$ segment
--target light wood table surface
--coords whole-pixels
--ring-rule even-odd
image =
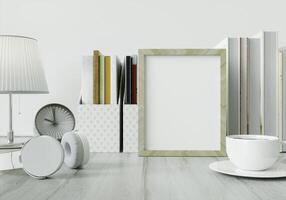
[[[0,199],[7,200],[115,200],[135,200],[139,199],[154,200],[201,200],[264,200],[286,200],[286,179],[255,179],[235,177],[219,174],[208,169],[208,165],[213,161],[225,159],[226,158],[194,157],[151,157],[147,158],[139,157],[134,153],[97,153],[91,155],[91,160],[83,169],[79,170],[69,169],[63,165],[60,171],[48,179],[42,180],[37,180],[30,177],[21,169],[0,172]]]

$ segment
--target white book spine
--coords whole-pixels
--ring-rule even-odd
[[[104,88],[105,82],[105,67],[104,56],[102,55],[100,55],[100,79],[99,77],[100,81],[100,93],[99,91],[100,95],[99,93],[100,99],[100,104],[104,104],[105,93],[104,89],[105,91],[105,86]]]
[[[240,38],[240,133],[243,134],[248,134],[248,87],[248,42],[247,38]]]
[[[260,109],[260,113],[261,129],[260,127],[261,134],[265,134],[265,121],[264,110],[265,110],[264,106],[265,102],[264,98],[265,94],[265,84],[264,80],[265,78],[264,73],[265,75],[264,58],[264,33],[262,32],[259,33],[255,36],[260,39],[260,66],[261,64],[260,71],[260,83],[261,87],[260,94],[260,104],[261,102]]]
[[[279,53],[279,79],[278,84],[279,92],[278,90],[279,100],[278,106],[279,106],[279,131],[279,136],[280,140],[285,142],[286,140],[286,79],[285,81],[286,73],[286,49],[282,47]],[[285,152],[286,150],[286,144],[282,144],[281,147],[281,151]]]
[[[241,77],[240,70],[240,42],[239,38],[229,38],[229,43],[228,45],[230,50],[229,55],[229,104],[230,120],[231,118],[230,125],[230,130],[229,130],[231,134],[240,134],[240,101],[241,103],[240,96],[240,75]]]
[[[112,56],[111,59],[111,104],[115,105],[116,103],[117,105],[117,74],[118,60],[117,56]]]
[[[276,83],[277,85],[278,61],[278,54],[277,33],[275,32],[264,32],[264,36],[265,42],[264,40],[265,67],[265,80],[264,78],[265,84],[265,134],[269,135],[278,136],[278,132],[277,121],[278,123],[277,114],[277,87]]]
[[[261,108],[260,95],[261,88],[260,81],[260,48],[260,39],[256,38],[249,38],[248,41],[249,41],[248,46],[249,51],[248,54],[248,63],[249,67],[248,70],[248,85],[249,83],[248,92],[248,113],[249,127],[248,134],[260,134],[261,121],[260,120],[260,106]]]
[[[285,138],[283,134],[284,126],[283,122],[284,120],[284,115],[283,117],[284,111],[284,105],[283,89],[284,91],[283,82],[283,66],[284,58],[285,60],[283,53],[284,55],[284,49],[281,49],[279,52],[279,66],[278,70],[279,76],[277,84],[278,84],[278,108],[279,106],[278,113],[278,120],[279,118],[278,127],[278,133],[280,141],[284,141]],[[281,151],[284,151],[285,149],[285,145],[281,144]]]
[[[81,96],[82,102],[82,104],[93,104],[93,57],[91,56],[84,56],[83,59],[83,64],[81,72],[81,92],[82,98]]]

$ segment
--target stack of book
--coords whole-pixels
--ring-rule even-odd
[[[137,104],[137,56],[125,56],[124,60],[122,63],[118,57],[119,56],[106,56],[102,54],[99,50],[94,50],[93,56],[84,56],[83,61],[81,84],[81,97],[80,104],[110,104],[115,105],[120,103],[131,104]]]
[[[246,38],[227,38],[217,45],[216,48],[225,48],[227,53],[228,77],[228,99],[228,134],[255,134],[278,135],[278,95],[277,90],[278,86],[277,81],[279,79],[278,64],[278,39],[277,32],[271,32],[263,31],[254,36]]]

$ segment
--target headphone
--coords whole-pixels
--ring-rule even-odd
[[[79,134],[74,131],[63,134],[62,138],[61,143],[56,139],[52,137],[46,135],[34,137],[24,144],[19,157],[19,161],[22,165],[25,172],[32,177],[39,179],[43,179],[48,177],[52,175],[58,171],[62,167],[63,163],[70,168],[80,168],[88,163],[90,154],[89,149],[89,144],[87,139],[85,135]]]

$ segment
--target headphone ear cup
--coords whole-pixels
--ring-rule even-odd
[[[89,158],[89,147],[88,142],[85,136],[81,136],[78,134],[74,132],[69,132],[64,134],[61,143],[63,147],[65,153],[65,157],[64,162],[68,167],[73,168],[78,168],[82,166],[88,162]]]
[[[82,134],[78,134],[78,135],[80,138],[83,145],[83,158],[82,162],[80,166],[81,167],[88,163],[90,156],[90,150],[89,143],[86,136]]]
[[[52,137],[48,136],[39,136],[31,139],[27,142],[25,144],[21,151],[21,160],[18,162],[22,162],[24,171],[29,175],[35,178],[39,179],[43,179],[52,175],[58,171],[62,165],[64,160],[64,151],[59,141]]]

